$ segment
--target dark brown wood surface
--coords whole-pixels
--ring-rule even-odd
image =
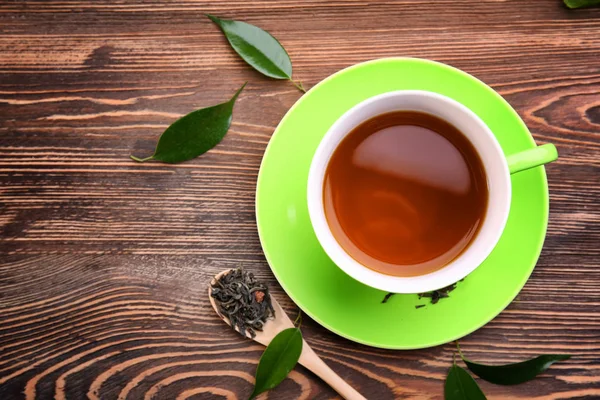
[[[261,251],[254,216],[254,193],[259,164],[268,141],[279,120],[301,95],[289,82],[270,80],[253,71],[234,54],[217,28],[201,14],[206,12],[257,24],[277,36],[291,54],[295,76],[308,88],[337,70],[362,61],[387,56],[412,56],[434,59],[461,68],[490,84],[516,108],[539,143],[555,142],[561,159],[547,168],[552,205],[547,239],[536,270],[516,301],[491,323],[462,340],[462,346],[474,360],[499,363],[521,360],[542,353],[570,353],[574,359],[556,365],[532,382],[509,388],[478,381],[491,399],[600,398],[600,9],[567,10],[559,0],[456,0],[340,1],[50,0],[2,0],[0,4],[0,399],[245,399],[251,392],[253,377],[262,347],[241,339],[220,321],[209,306],[205,290],[211,276],[226,268],[243,265],[268,282],[290,315],[296,311],[273,277]],[[308,341],[335,371],[371,399],[442,399],[444,379],[455,347],[451,344],[418,351],[385,351],[355,344],[332,334],[307,318],[302,328]],[[128,154],[149,155],[159,134],[178,116],[200,107],[224,101],[246,80],[250,82],[238,101],[231,130],[221,145],[202,157],[180,165],[136,164]],[[312,374],[298,366],[282,385],[267,395],[272,399],[335,399],[336,394]]]

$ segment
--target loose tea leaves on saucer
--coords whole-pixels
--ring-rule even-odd
[[[457,284],[455,283],[446,287],[436,290],[429,292],[419,294],[419,299],[424,298],[431,298],[431,304],[435,304],[441,299],[449,297],[449,293],[455,289],[456,289]]]
[[[381,303],[382,303],[382,304],[387,302],[392,296],[396,294],[396,293],[389,292],[391,293],[387,293],[383,299]]]
[[[429,292],[423,293],[419,293],[418,296],[419,299],[426,298],[431,298],[430,304],[436,304],[441,299],[449,297],[449,293],[457,288],[457,282],[446,287],[436,290]],[[386,303],[392,296],[396,294],[391,292],[386,294],[381,303]],[[426,305],[416,305],[415,308],[421,308]],[[463,278],[461,281],[465,279]]]
[[[275,312],[271,303],[271,299],[267,285],[256,280],[253,274],[238,268],[222,276],[211,285],[211,295],[215,300],[218,306],[219,312],[222,316],[229,319],[232,327],[245,337],[248,333],[253,339],[256,335],[255,331],[261,331],[264,324],[267,320],[275,316]]]

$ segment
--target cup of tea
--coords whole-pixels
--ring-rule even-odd
[[[307,191],[309,215],[316,235],[322,247],[335,264],[353,278],[371,287],[395,293],[420,293],[439,289],[461,280],[483,263],[499,241],[507,221],[511,202],[511,174],[554,161],[557,157],[557,150],[551,143],[505,157],[495,136],[482,120],[467,107],[448,97],[433,92],[408,90],[385,93],[365,100],[348,111],[333,124],[320,142],[310,166]]]

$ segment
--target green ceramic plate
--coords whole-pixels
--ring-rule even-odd
[[[414,295],[396,295],[385,304],[380,304],[385,293],[355,281],[334,265],[321,248],[312,229],[307,209],[306,190],[308,172],[312,157],[321,139],[334,121],[350,108],[369,97],[394,90],[415,89],[432,91],[451,97],[473,110],[493,131],[507,155],[533,147],[534,141],[523,122],[507,102],[487,85],[464,72],[442,64],[420,59],[392,58],[372,61],[349,67],[327,78],[308,92],[291,108],[274,133],[264,156],[259,175],[256,198],[256,214],[259,233],[264,252],[273,272],[285,291],[306,314],[328,329],[351,340],[371,346],[395,349],[414,349],[439,345],[467,335],[485,324],[500,313],[515,297],[526,282],[535,265],[542,248],[548,220],[548,190],[544,167],[540,167],[512,176],[513,194],[509,219],[500,242],[484,263],[464,280],[450,296],[436,304],[417,309],[415,305],[428,303]]]

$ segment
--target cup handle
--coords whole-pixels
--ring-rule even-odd
[[[553,144],[549,143],[514,154],[507,157],[507,162],[510,174],[516,173],[555,161],[558,157],[558,153],[556,148]]]

